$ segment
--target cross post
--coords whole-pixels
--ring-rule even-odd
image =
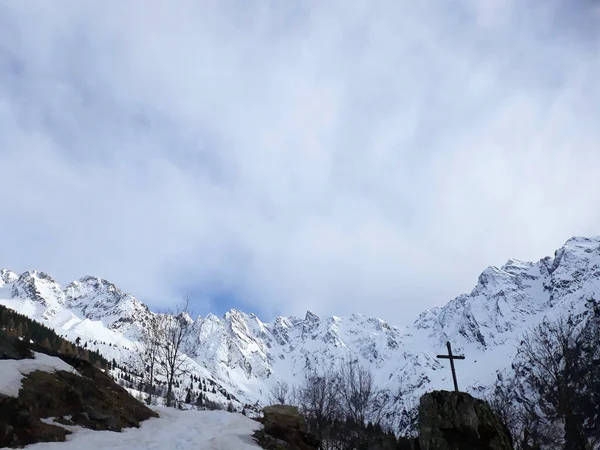
[[[444,359],[449,359],[450,361],[451,369],[455,392],[459,392],[454,364],[454,360],[457,359],[464,360],[466,356],[458,355],[453,355],[450,342],[447,342],[448,355],[437,355],[437,358]]]

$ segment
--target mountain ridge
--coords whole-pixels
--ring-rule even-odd
[[[308,370],[325,368],[348,355],[372,369],[377,383],[404,395],[408,404],[426,391],[450,386],[450,372],[435,356],[450,340],[455,349],[468,357],[456,367],[466,392],[480,392],[490,388],[499,372],[510,366],[515,353],[514,344],[525,329],[538,323],[545,317],[557,317],[585,308],[585,300],[600,293],[600,237],[573,237],[553,254],[533,263],[510,258],[502,267],[491,266],[483,270],[471,292],[459,295],[444,305],[425,310],[408,326],[396,327],[381,319],[360,314],[321,318],[309,310],[304,317],[281,316],[264,323],[254,314],[232,309],[218,317],[211,313],[193,319],[189,356],[199,372],[212,379],[246,403],[266,403],[270,389],[278,380],[297,385]],[[63,288],[45,272],[29,271],[20,275],[3,268],[0,272],[0,303],[46,323],[73,339],[110,342],[109,348],[99,348],[109,358],[130,358],[139,330],[154,314],[146,305],[108,281],[92,276],[83,277]]]

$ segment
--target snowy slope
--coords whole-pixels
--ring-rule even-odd
[[[154,408],[159,414],[160,418],[151,418],[141,423],[140,428],[127,428],[119,433],[107,431],[97,431],[70,426],[61,425],[50,420],[45,421],[68,429],[74,434],[67,436],[67,442],[33,444],[26,447],[36,450],[64,450],[75,449],[102,450],[108,448],[115,450],[177,449],[229,450],[255,450],[260,448],[252,439],[253,432],[261,427],[259,423],[240,414],[229,413],[222,411],[182,411],[170,408]]]
[[[271,322],[263,322],[255,315],[233,310],[220,317],[211,314],[194,320],[189,356],[195,360],[197,373],[214,381],[244,403],[265,402],[272,386],[280,379],[292,384],[299,383],[307,370],[325,368],[346,356],[357,359],[372,369],[379,384],[402,393],[409,404],[426,390],[452,388],[450,373],[443,361],[434,356],[445,351],[445,341],[451,341],[454,349],[466,355],[466,359],[457,363],[460,389],[477,393],[494,383],[498,371],[510,366],[519,337],[529,327],[538,323],[546,316],[558,317],[584,308],[585,300],[600,293],[600,237],[571,239],[551,257],[546,257],[535,263],[510,260],[502,267],[489,267],[482,272],[474,289],[468,294],[460,295],[444,306],[424,311],[410,327],[397,328],[379,319],[358,314],[342,317],[319,318],[309,310],[304,317],[279,317]],[[111,345],[93,344],[110,358],[127,359],[135,343],[136,333],[152,314],[145,305],[131,295],[124,293],[108,281],[87,276],[63,289],[47,275],[40,272],[27,272],[19,276],[4,269],[0,274],[0,303],[48,324],[72,340],[79,336],[90,342],[101,341]]]

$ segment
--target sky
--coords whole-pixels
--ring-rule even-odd
[[[156,309],[168,306],[191,294],[198,314],[237,308],[269,320],[278,315],[302,315],[309,309],[322,316],[358,313],[378,316],[396,325],[411,322],[422,310],[440,305],[473,288],[481,271],[512,258],[536,261],[551,254],[572,236],[600,235],[600,82],[600,3],[592,0],[420,0],[291,1],[181,0],[174,2],[112,2],[63,0],[58,8],[53,2],[11,0],[0,3],[0,265],[16,271],[43,270],[64,284],[88,274],[106,278]]]

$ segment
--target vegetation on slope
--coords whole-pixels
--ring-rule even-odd
[[[30,318],[0,304],[0,329],[6,336],[20,338],[27,342],[31,342],[41,348],[44,353],[52,352],[60,354],[73,356],[88,361],[97,367],[104,369],[108,367],[108,362],[99,352],[87,349],[87,343],[83,347],[67,340],[60,336],[52,329]]]

